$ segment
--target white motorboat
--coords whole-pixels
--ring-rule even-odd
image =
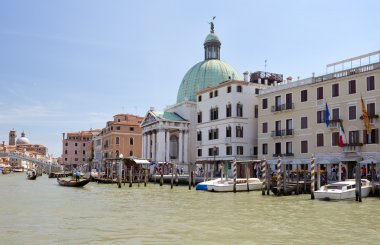
[[[213,185],[215,181],[216,182],[217,182],[221,180],[222,179],[219,178],[215,179],[207,181],[202,182],[197,184],[196,186],[196,190],[201,190],[206,191],[208,190],[208,186],[211,185]]]
[[[321,187],[320,190],[314,192],[314,195],[315,199],[326,200],[335,200],[352,199],[356,197],[355,192],[356,183],[354,179],[347,179],[347,180],[339,182],[332,183]],[[367,197],[369,194],[371,190],[371,182],[366,179],[361,179],[361,197]]]
[[[240,178],[236,180],[236,191],[247,191],[247,188],[249,188],[249,191],[256,190],[260,190],[262,187],[262,182],[257,178],[249,178],[248,181],[248,185],[247,183],[247,179]],[[207,190],[209,191],[216,192],[232,192],[233,190],[234,183],[233,179],[223,180],[219,179],[218,181],[215,181],[207,186]]]

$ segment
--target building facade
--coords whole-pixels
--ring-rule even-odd
[[[378,62],[329,73],[322,76],[309,78],[302,80],[278,85],[261,91],[258,97],[260,101],[258,127],[258,158],[274,162],[281,156],[283,162],[298,164],[309,163],[313,154],[317,163],[326,164],[327,169],[334,165],[344,166],[347,172],[347,177],[352,177],[353,168],[357,162],[368,163],[380,163],[379,127],[380,123],[378,117],[380,110],[380,87],[376,83],[380,78],[380,63]],[[341,67],[345,64],[360,61],[360,64],[375,53],[364,55],[330,65],[326,68]],[[364,106],[369,116],[371,131],[367,133],[362,117],[363,113],[361,98],[363,98]],[[340,128],[342,124],[345,134],[345,145],[339,146]],[[374,54],[380,55],[380,51]]]

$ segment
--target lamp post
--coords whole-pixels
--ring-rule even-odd
[[[118,159],[119,157],[119,167],[118,182],[118,188],[121,188],[121,180],[122,170],[123,158],[123,154],[119,154]]]

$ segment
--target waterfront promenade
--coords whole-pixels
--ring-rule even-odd
[[[24,243],[43,244],[213,244],[378,244],[380,225],[380,207],[378,198],[365,198],[361,204],[354,201],[328,202],[310,200],[310,195],[287,196],[283,197],[269,196],[262,196],[261,192],[225,193],[213,193],[201,191],[188,190],[187,186],[179,186],[171,190],[169,185],[160,186],[149,182],[147,187],[118,188],[114,185],[103,185],[92,182],[83,188],[67,188],[59,186],[55,179],[48,179],[46,174],[35,181],[26,180],[25,174],[12,174],[0,176],[0,208],[0,229],[3,244],[20,244]]]

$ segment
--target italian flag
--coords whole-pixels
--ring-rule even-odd
[[[343,147],[346,142],[346,138],[342,122],[340,123],[339,134],[339,146],[342,147]]]

